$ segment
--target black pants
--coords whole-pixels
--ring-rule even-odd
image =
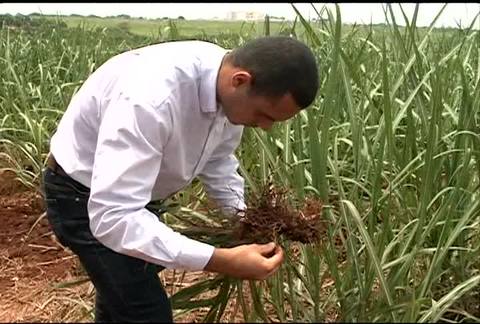
[[[65,246],[69,248],[77,255],[96,289],[95,322],[173,322],[171,306],[167,295],[158,277],[158,272],[164,268],[145,261],[118,253],[106,247],[93,236],[90,229],[87,208],[89,189],[71,178],[58,174],[48,168],[43,172],[43,188],[47,210],[47,217],[58,240]]]

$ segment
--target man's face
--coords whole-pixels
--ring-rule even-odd
[[[289,93],[277,98],[272,98],[251,93],[248,84],[236,88],[234,92],[229,95],[222,103],[226,116],[231,123],[237,125],[242,125],[252,127],[259,127],[265,130],[270,129],[274,122],[287,120],[293,117],[300,111],[293,98]]]

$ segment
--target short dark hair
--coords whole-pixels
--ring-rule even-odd
[[[315,99],[319,85],[317,64],[314,56],[310,48],[303,43],[293,38],[284,36],[270,36],[253,39],[244,45],[233,50],[229,54],[229,60],[234,66],[242,68],[248,71],[252,76],[252,90],[255,94],[273,97],[278,97],[290,92],[298,106],[303,109],[309,106]]]

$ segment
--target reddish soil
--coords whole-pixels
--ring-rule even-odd
[[[9,172],[1,172],[0,178],[0,298],[3,302],[0,308],[0,318],[9,321],[25,320],[24,316],[20,314],[15,314],[15,302],[21,300],[24,295],[33,292],[32,283],[44,284],[46,290],[51,284],[70,279],[79,274],[79,267],[73,255],[56,241],[52,233],[44,213],[44,209],[41,195],[24,187],[15,179],[13,174]]]
[[[44,213],[40,208],[41,204],[41,196],[35,193],[29,192],[23,193],[17,193],[10,196],[0,198],[0,222],[2,226],[0,230],[0,246],[2,261],[19,261],[15,259],[21,259],[23,264],[21,271],[17,273],[17,276],[33,278],[47,278],[53,280],[58,280],[64,278],[67,272],[72,269],[74,263],[72,258],[64,259],[71,254],[62,248],[56,241],[53,236]],[[0,274],[0,291],[5,291],[14,286],[14,280],[11,278],[6,278]]]
[[[23,266],[17,277],[42,278],[47,278],[51,280],[63,279],[69,270],[73,270],[74,262],[71,258],[62,260],[71,254],[56,242],[53,236],[44,212],[42,197],[39,193],[22,190],[19,184],[15,187],[17,192],[8,191],[5,187],[7,182],[4,175],[3,180],[4,187],[0,197],[0,221],[2,225],[0,229],[0,254],[2,258],[2,266],[7,262],[17,262],[21,259]],[[14,278],[7,278],[0,273],[0,292],[4,292],[15,285]]]

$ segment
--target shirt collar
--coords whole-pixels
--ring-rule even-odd
[[[216,86],[219,69],[221,65],[223,57],[227,52],[226,50],[221,52],[213,58],[207,62],[202,62],[201,71],[200,91],[199,95],[200,109],[204,112],[217,112],[219,105],[217,105],[216,94]]]

